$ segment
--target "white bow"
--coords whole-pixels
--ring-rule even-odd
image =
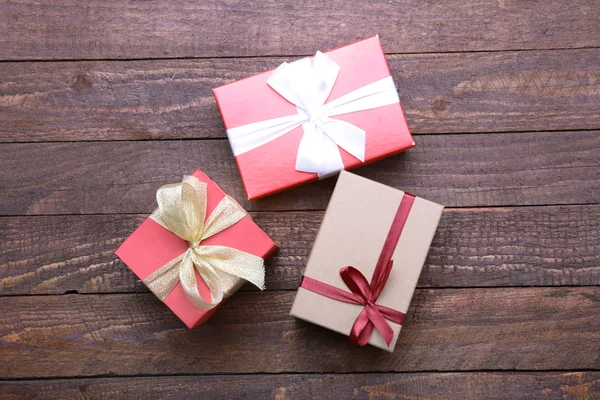
[[[316,52],[312,66],[310,59],[306,58],[290,63],[283,63],[269,76],[267,83],[284,98],[297,106],[298,114],[249,124],[227,130],[228,137],[235,156],[250,151],[283,135],[302,125],[304,132],[297,153],[296,170],[311,173],[318,173],[319,179],[335,174],[344,168],[338,146],[364,163],[365,157],[365,131],[347,122],[329,117],[376,108],[399,102],[397,90],[391,76],[362,87],[326,104],[325,103],[334,86],[340,67],[321,52]]]

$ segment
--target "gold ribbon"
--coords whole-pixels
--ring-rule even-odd
[[[169,262],[143,280],[146,286],[163,301],[180,281],[189,301],[198,309],[207,310],[211,309],[221,302],[225,293],[239,284],[241,278],[264,290],[264,260],[260,257],[230,247],[213,245],[204,247],[201,242],[235,224],[247,215],[243,209],[227,196],[222,199],[210,215],[206,219],[207,199],[207,184],[192,176],[184,176],[182,183],[162,186],[157,192],[158,209],[149,217],[154,221],[189,243],[189,248],[182,254]],[[196,269],[210,290],[211,302],[204,301],[198,290],[194,268]]]

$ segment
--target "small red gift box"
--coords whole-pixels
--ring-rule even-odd
[[[201,188],[205,193],[202,207],[198,206],[197,199],[191,197],[191,203],[205,213],[204,225],[197,234],[203,238],[197,242],[189,242],[176,234],[170,229],[175,225],[164,216],[160,219],[161,197],[158,193],[159,208],[134,231],[115,252],[118,257],[191,329],[205,322],[216,310],[222,301],[208,309],[202,309],[193,305],[188,294],[191,291],[199,294],[199,303],[210,302],[215,290],[221,291],[223,301],[243,285],[246,280],[223,271],[228,270],[227,265],[220,265],[221,261],[227,263],[227,257],[219,257],[223,260],[214,260],[218,265],[211,265],[211,252],[215,250],[239,257],[233,262],[248,260],[262,264],[262,259],[266,259],[278,249],[277,245],[256,225],[240,206],[228,197],[219,186],[198,169],[192,176],[183,178],[191,183],[186,190],[173,185],[163,186],[169,190],[181,190],[181,197],[195,195],[200,191],[192,192],[190,188],[194,185]],[[193,287],[186,290],[175,267],[179,269],[189,254],[191,264],[187,280],[192,282]],[[172,285],[165,290],[165,282],[159,279],[169,279],[169,272]],[[172,212],[178,212],[188,207],[177,207],[177,202]],[[179,265],[169,265],[183,256]],[[163,276],[159,273],[161,269],[166,271]],[[203,278],[213,278],[215,282]]]
[[[413,147],[414,142],[408,128],[379,38],[375,36],[350,45],[295,62],[282,64],[279,68],[213,89],[241,175],[249,200],[261,197],[338,173],[341,169],[349,169],[387,157]]]

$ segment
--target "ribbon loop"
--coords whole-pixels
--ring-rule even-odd
[[[267,79],[267,84],[288,101],[296,106],[298,114],[254,123],[233,128],[226,130],[235,156],[257,148],[301,126],[304,131],[297,153],[295,170],[318,174],[319,179],[335,174],[344,168],[338,146],[342,148],[360,161],[365,162],[365,151],[366,135],[365,131],[356,126],[344,121],[329,117],[381,107],[399,102],[397,90],[391,76],[361,87],[337,99],[325,104],[334,86],[341,68],[323,53],[317,52],[312,63],[308,57],[294,62],[281,64]]]
[[[183,288],[187,298],[194,307],[203,310],[208,310],[212,308],[222,301],[223,295],[215,270],[202,259],[195,258],[195,250],[188,249],[179,269],[179,280]],[[209,288],[211,293],[211,300],[208,302],[203,299],[199,292],[196,279],[195,268]]]
[[[185,252],[160,268],[144,280],[145,285],[163,301],[180,281],[187,298],[194,307],[204,310],[212,309],[223,300],[223,282],[242,278],[264,290],[264,260],[260,257],[234,248],[223,246],[203,246],[202,241],[234,225],[248,214],[226,195],[206,219],[207,203],[207,184],[192,176],[185,176],[182,183],[162,186],[157,192],[158,209],[149,217],[179,237],[188,242],[189,246]],[[199,293],[196,277],[196,270],[209,288],[211,297],[210,301],[205,301]]]
[[[366,304],[372,301],[371,297],[372,293],[367,280],[364,276],[360,271],[353,267],[349,266],[341,269],[340,271],[340,275],[346,285],[350,290],[354,294],[360,297],[363,303]]]

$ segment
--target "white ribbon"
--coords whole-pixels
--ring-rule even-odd
[[[362,87],[326,104],[325,103],[334,86],[340,67],[321,52],[316,52],[312,66],[310,59],[306,58],[290,63],[282,63],[269,77],[266,83],[287,100],[297,106],[298,114],[244,125],[227,130],[228,137],[235,157],[268,143],[302,125],[304,132],[298,148],[295,170],[312,173],[318,173],[319,179],[335,174],[344,168],[338,146],[363,162],[365,161],[365,131],[356,126],[344,121],[329,117],[376,108],[399,102],[398,94],[392,77],[387,77]]]

